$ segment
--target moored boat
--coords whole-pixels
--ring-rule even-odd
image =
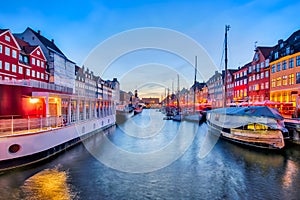
[[[221,137],[235,142],[257,147],[261,148],[274,149],[282,149],[285,145],[284,136],[288,135],[288,131],[284,126],[283,118],[277,110],[264,106],[251,106],[249,107],[234,107],[215,109],[207,112],[207,123],[210,128],[221,133]]]

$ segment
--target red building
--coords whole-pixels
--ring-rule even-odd
[[[228,105],[233,102],[234,98],[234,92],[235,78],[234,73],[238,71],[237,69],[228,69],[226,75],[227,76],[226,79],[226,85],[227,89],[226,98],[226,104]]]
[[[239,102],[248,101],[248,79],[247,72],[248,74],[248,69],[251,65],[251,62],[250,62],[238,69],[239,70],[233,73],[234,77],[234,100],[235,102]]]
[[[38,46],[32,46],[28,43],[16,37],[11,33],[9,29],[0,29],[0,80],[18,80],[25,79],[36,80],[44,82],[49,82],[49,74],[46,70],[46,59],[40,47]]]
[[[255,102],[260,101],[260,102],[271,99],[270,98],[270,64],[269,66],[270,61],[269,58],[271,51],[275,49],[272,47],[256,47],[255,52],[251,65],[248,70],[248,80],[249,90],[248,95],[250,99],[251,102]]]
[[[18,78],[19,76],[18,69],[18,64],[20,48],[17,42],[11,32],[7,29],[0,29],[0,80],[14,80]]]

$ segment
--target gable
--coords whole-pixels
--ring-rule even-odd
[[[10,47],[13,48],[20,50],[20,48],[15,38],[12,33],[11,33],[9,29],[6,30],[1,33],[0,34],[0,42],[5,44]]]
[[[46,61],[46,58],[41,48],[39,47],[41,46],[36,46],[36,48],[29,54],[39,58],[41,58],[41,59]]]

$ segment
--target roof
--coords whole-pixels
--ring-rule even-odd
[[[8,30],[10,29],[0,29],[0,34],[1,34],[7,31]]]
[[[274,47],[264,47],[260,46],[256,48],[259,49],[262,54],[264,57],[264,58],[268,58],[271,52],[272,51],[276,48]]]
[[[45,37],[43,36],[39,33],[28,27],[27,29],[28,29],[34,33],[34,34],[41,42],[42,43],[49,49],[50,49],[64,56],[65,57],[66,57],[63,53],[55,44],[55,43],[49,40]]]
[[[21,53],[22,52],[26,54],[29,54],[33,52],[38,46],[36,45],[31,45],[27,42],[17,37],[15,37],[15,38],[21,49]]]

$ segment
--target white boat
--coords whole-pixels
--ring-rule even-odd
[[[97,98],[79,97],[78,95],[63,93],[52,90],[32,87],[31,81],[27,81],[27,86],[23,85],[18,85],[19,81],[12,82],[6,81],[0,81],[1,94],[12,96],[7,98],[14,98],[22,105],[15,105],[15,107],[21,106],[25,113],[33,111],[30,107],[34,108],[34,112],[38,112],[39,115],[34,115],[22,116],[20,115],[0,116],[0,171],[9,170],[31,164],[48,158],[78,143],[92,135],[102,130],[115,124],[116,120],[113,102],[106,100],[101,100]],[[23,91],[32,96],[22,96]],[[7,107],[13,107],[6,101]],[[51,116],[44,115],[43,113],[50,113]],[[39,89],[39,93],[34,91]]]
[[[222,138],[228,139],[235,142],[257,147],[263,148],[274,149],[281,149],[285,146],[284,135],[288,135],[288,130],[284,126],[284,118],[280,115],[278,111],[272,108],[265,106],[252,106],[248,107],[234,107],[215,109],[207,112],[207,123],[210,128],[220,133]]]

